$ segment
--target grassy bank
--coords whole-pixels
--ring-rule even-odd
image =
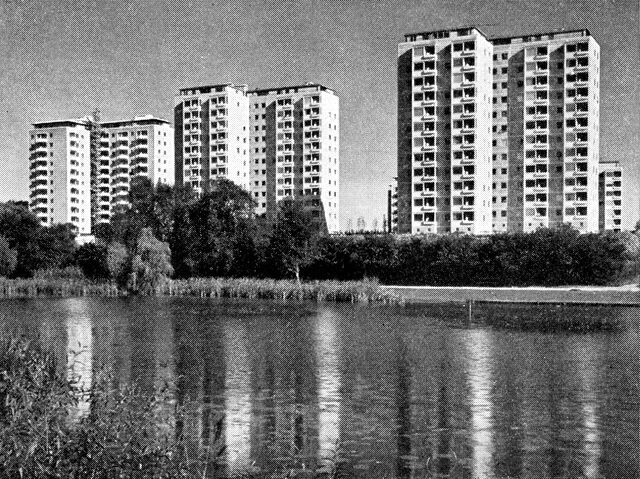
[[[188,296],[220,298],[271,299],[302,301],[373,302],[400,303],[400,295],[382,288],[377,281],[319,281],[298,283],[294,281],[244,278],[192,278],[183,280],[169,280],[154,291],[157,296]],[[18,297],[113,296],[122,296],[128,293],[111,282],[93,282],[82,279],[56,279],[35,278],[31,279],[0,279],[0,297],[9,298]]]

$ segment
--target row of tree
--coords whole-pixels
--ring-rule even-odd
[[[142,291],[156,286],[167,277],[255,277],[354,280],[374,277],[387,284],[444,285],[525,285],[608,284],[624,275],[637,274],[640,241],[637,234],[580,234],[569,227],[553,230],[541,229],[533,233],[505,234],[477,237],[460,235],[411,237],[380,235],[328,236],[297,201],[284,201],[279,204],[277,215],[271,221],[254,215],[254,203],[249,193],[227,180],[217,181],[209,192],[198,196],[188,189],[159,185],[155,187],[145,178],[133,182],[130,193],[131,207],[116,212],[111,222],[96,227],[96,243],[75,248],[71,228],[67,226],[43,228],[31,213],[15,204],[4,204],[0,209],[0,275],[29,276],[42,269],[78,266],[88,278],[96,280],[111,279],[133,291]]]

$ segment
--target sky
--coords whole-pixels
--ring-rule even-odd
[[[588,28],[601,47],[601,159],[620,161],[624,168],[624,227],[631,229],[640,216],[640,23],[637,0],[546,0],[526,1],[504,0],[351,1],[291,0],[179,1],[159,0],[0,0],[0,201],[28,198],[28,131],[32,122],[89,115],[97,106],[106,121],[150,113],[172,121],[173,98],[181,87],[229,82],[259,88],[317,82],[337,91],[341,100],[340,211],[342,228],[363,216],[368,226],[381,225],[386,209],[386,191],[396,173],[397,86],[396,81],[397,46],[405,33],[476,25],[489,37],[525,35],[530,33]]]

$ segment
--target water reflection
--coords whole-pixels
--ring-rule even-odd
[[[212,477],[230,476],[248,469],[281,470],[285,467],[315,469],[335,458],[344,476],[370,478],[459,477],[640,477],[638,450],[630,446],[639,443],[638,331],[637,318],[621,331],[589,334],[507,330],[476,324],[469,327],[453,327],[450,319],[458,314],[455,309],[445,311],[447,324],[411,308],[334,306],[275,306],[271,303],[217,302],[193,299],[86,300],[82,299],[0,303],[0,314],[10,328],[41,336],[64,362],[77,351],[72,371],[89,388],[99,369],[110,364],[114,370],[113,386],[134,382],[146,393],[166,385],[169,397],[188,412],[168,421],[166,427],[189,439],[190,455],[202,454],[219,433],[226,448],[223,465],[212,471]],[[608,309],[602,315],[629,314],[630,310]],[[78,416],[87,413],[89,404],[81,400]],[[579,308],[555,314],[584,314]],[[173,415],[173,403],[164,411]]]
[[[65,310],[65,314],[67,338],[66,352],[68,373],[77,380],[77,384],[82,392],[78,398],[77,406],[73,414],[77,418],[87,414],[90,406],[88,392],[92,386],[93,374],[93,341],[92,322],[88,312],[88,305],[81,299],[70,298],[63,301],[62,305]]]
[[[318,379],[317,405],[318,413],[318,460],[323,465],[329,465],[336,454],[336,448],[339,442],[340,434],[341,377],[339,367],[339,354],[340,350],[338,324],[340,318],[331,308],[320,312],[315,322],[315,338],[317,363],[315,373]]]
[[[248,348],[249,342],[246,322],[238,321],[234,318],[224,324],[224,360],[227,365],[225,373],[224,393],[225,399],[225,436],[227,460],[230,472],[242,472],[251,464],[251,442],[250,438],[252,418],[252,399],[250,377],[250,361]]]
[[[493,456],[494,450],[493,441],[494,437],[492,408],[495,400],[493,396],[492,357],[492,336],[489,331],[481,329],[469,330],[467,345],[467,378],[469,385],[469,405],[471,416],[470,432],[472,452],[472,477],[489,477],[493,471]]]

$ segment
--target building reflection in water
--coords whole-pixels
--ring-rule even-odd
[[[472,477],[491,477],[493,472],[492,461],[494,446],[493,414],[492,409],[493,402],[492,391],[492,335],[485,329],[473,329],[468,331],[469,337],[466,343],[467,351],[467,378],[469,389],[469,404],[471,416],[470,432],[471,440],[471,459]]]
[[[226,319],[223,329],[225,365],[226,364],[224,385],[225,417],[225,437],[227,466],[230,473],[242,473],[251,465],[251,422],[252,418],[250,357],[248,348],[249,344],[247,325],[243,320],[231,317]]]
[[[340,350],[338,325],[340,317],[333,308],[323,308],[315,319],[316,371],[317,382],[318,436],[318,448],[317,452],[319,464],[324,465],[328,463],[325,459],[334,457],[340,437],[341,387],[340,359],[339,354]]]
[[[93,342],[92,323],[86,301],[81,298],[69,298],[61,302],[66,314],[67,348],[67,362],[68,374],[77,379],[77,383],[84,393],[78,398],[77,406],[73,414],[77,419],[89,412],[88,390],[92,387],[93,373]]]
[[[577,375],[582,398],[581,411],[581,425],[584,456],[582,471],[583,476],[587,478],[600,478],[600,463],[602,451],[601,438],[599,427],[599,418],[596,399],[597,389],[597,358],[603,356],[596,343],[592,345],[592,341],[586,341],[586,347],[573,349],[573,359],[578,365]]]

